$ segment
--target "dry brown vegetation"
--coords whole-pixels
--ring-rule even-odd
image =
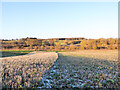
[[[90,50],[88,51],[70,52],[61,52],[59,53],[59,57],[58,61],[54,64],[53,68],[47,73],[46,74],[43,78],[41,82],[41,86],[40,84],[38,88],[46,88],[44,87],[51,88],[87,88],[96,88],[100,87],[105,88],[120,88],[120,79],[118,75],[118,71],[117,67],[118,65],[118,61],[117,50],[115,51],[105,50],[107,51],[94,51]]]
[[[13,40],[2,40],[2,47],[3,51],[5,49],[11,49],[22,50],[20,49],[27,50],[40,50],[55,51],[70,51],[83,50],[94,49],[92,50],[101,49],[107,49],[111,50],[118,49],[118,39],[110,38],[106,39],[102,38],[98,39],[93,39],[77,38],[61,38],[45,39],[29,38],[21,38],[23,39]]]
[[[3,88],[17,88],[24,87],[28,88],[33,87],[37,87],[37,86],[42,78],[45,72],[53,65],[57,58],[58,58],[56,53],[52,52],[34,52],[36,53],[31,53],[27,55],[19,56],[8,57],[2,58],[2,84]]]
[[[98,87],[107,88],[120,88],[120,80],[118,68],[118,51],[116,50],[80,50],[82,51],[66,52],[58,52],[58,57],[56,52],[35,52],[34,54],[30,53],[31,55],[18,56],[3,58],[2,62],[3,64],[3,71],[2,76],[3,84],[3,88],[7,88],[12,87],[21,88],[25,87],[28,88],[35,88],[33,87],[40,88],[100,88]]]
[[[84,57],[96,59],[104,60],[108,60],[112,61],[110,60],[114,61],[118,61],[118,50],[79,50],[81,51],[69,52],[62,52],[62,54],[67,55],[73,56],[76,57]]]

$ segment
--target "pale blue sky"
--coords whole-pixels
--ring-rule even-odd
[[[95,38],[108,38],[112,37],[113,38],[117,38],[118,36],[118,3],[116,2],[55,2],[15,2],[6,2],[2,3],[2,38],[5,39],[12,39],[29,37],[46,38],[51,38],[70,37],[76,37]]]

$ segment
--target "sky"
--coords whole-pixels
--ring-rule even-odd
[[[95,39],[100,38],[117,38],[118,36],[118,3],[116,2],[3,2],[2,5],[2,33],[0,38],[3,39],[16,39],[29,37],[33,37],[45,39],[50,38],[63,38],[78,37],[91,38]]]

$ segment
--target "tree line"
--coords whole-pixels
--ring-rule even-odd
[[[39,50],[54,51],[69,51],[80,50],[84,50],[95,49],[93,50],[107,49],[111,50],[118,49],[118,43],[119,45],[118,39],[114,38],[109,38],[107,39],[103,38],[97,39],[93,39],[77,38],[60,38],[44,39],[30,38],[26,37],[28,38],[17,39],[7,40],[2,39],[4,40],[1,40],[2,47],[3,51],[5,49],[16,49],[21,50],[19,49],[32,50]]]

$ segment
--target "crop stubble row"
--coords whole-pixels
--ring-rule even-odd
[[[44,74],[49,68],[50,67],[53,65],[57,58],[58,58],[56,53],[52,52],[34,52],[36,53],[31,53],[27,55],[20,56],[8,57],[2,58],[2,84],[3,88],[11,88],[16,87],[14,88],[25,87],[36,87],[39,83]]]
[[[7,87],[29,87],[48,88],[72,88],[76,87],[80,88],[87,87],[93,88],[94,87],[113,87],[118,88],[120,83],[119,82],[118,72],[117,68],[118,62],[118,52],[116,51],[107,50],[105,51],[101,51],[95,50],[97,51],[91,50],[86,51],[82,50],[84,51],[70,52],[62,52],[58,53],[59,54],[59,58],[58,58],[57,53],[52,52],[39,52],[32,55],[17,56],[15,57],[3,58],[3,74],[2,72],[3,78],[3,86],[7,85]],[[49,67],[54,66],[51,68]]]

